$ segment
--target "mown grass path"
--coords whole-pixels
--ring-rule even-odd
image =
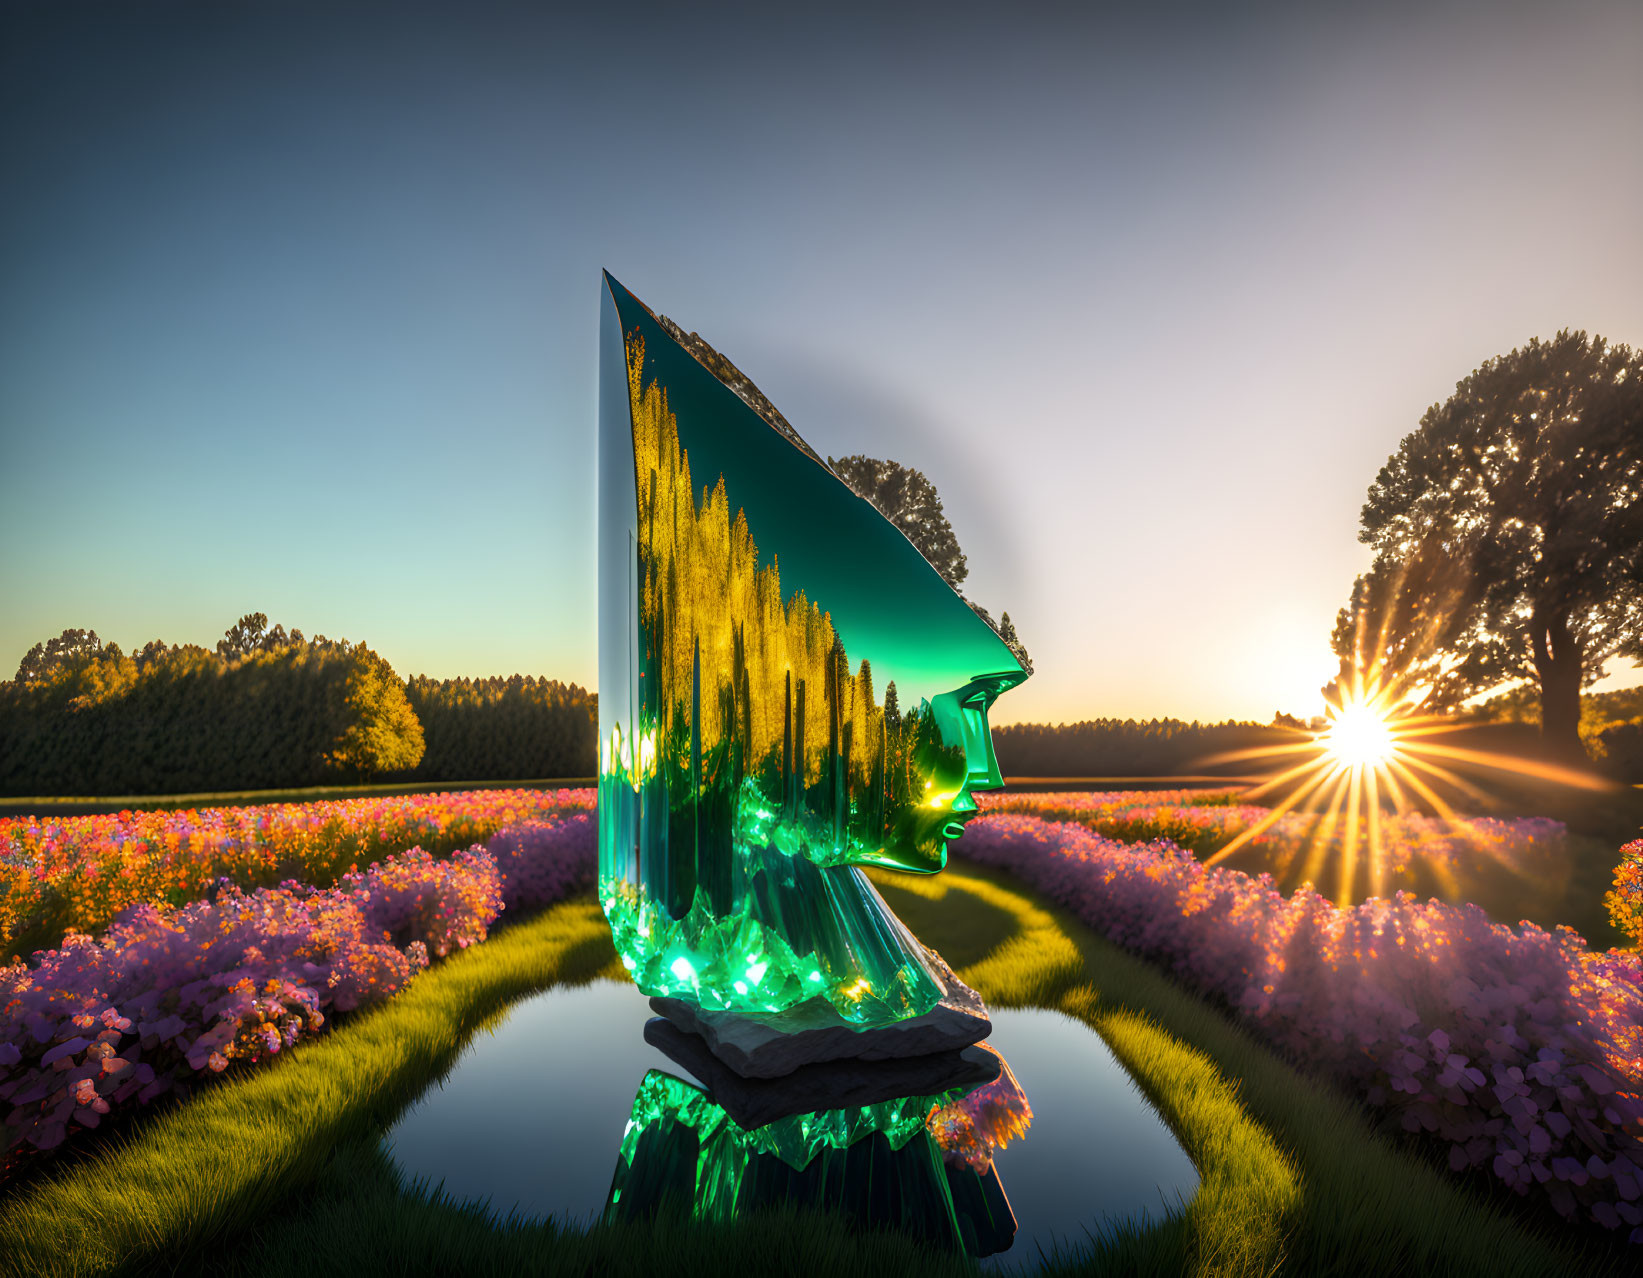
[[[512,1001],[556,982],[585,980],[610,967],[614,956],[597,906],[582,900],[557,906],[424,973],[404,994],[264,1070],[207,1090],[96,1156],[62,1168],[0,1202],[0,1275],[85,1275],[126,1272],[258,1275],[409,1273],[625,1273],[655,1275],[804,1272],[907,1278],[965,1268],[894,1236],[849,1234],[821,1216],[778,1212],[724,1231],[674,1224],[579,1233],[539,1221],[503,1220],[402,1181],[377,1148],[379,1133],[458,1056],[474,1030]],[[958,865],[935,879],[874,875],[896,911],[995,1005],[1052,1007],[1084,1021],[1105,1039],[1169,1123],[1200,1171],[1200,1189],[1182,1213],[1150,1229],[1113,1231],[1080,1253],[1051,1258],[1051,1272],[1189,1274],[1486,1274],[1494,1278],[1618,1269],[1610,1252],[1581,1251],[1533,1229],[1376,1135],[1360,1108],[1299,1075],[1202,1002],[1000,876]]]

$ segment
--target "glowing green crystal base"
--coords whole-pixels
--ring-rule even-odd
[[[902,927],[858,867],[866,864],[930,874],[945,866],[946,844],[977,809],[971,791],[1002,784],[985,719],[992,700],[1027,677],[1012,651],[887,519],[848,488],[720,355],[659,319],[607,275],[601,324],[600,481],[600,898],[625,964],[643,991],[738,1013],[776,1012],[819,998],[852,1026],[878,1027],[924,1014],[942,995],[919,943]]]
[[[845,1021],[880,1025],[923,1014],[939,1001],[942,991],[916,940],[907,934],[859,869],[847,866],[820,867],[772,848],[743,847],[736,848],[734,907],[730,913],[716,914],[706,893],[698,890],[689,913],[677,920],[625,880],[601,875],[601,902],[611,925],[615,947],[637,984],[650,995],[686,998],[709,1010],[780,1012],[814,997],[824,997]]]

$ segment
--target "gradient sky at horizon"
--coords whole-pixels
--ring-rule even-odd
[[[1316,713],[1334,615],[1369,554],[1355,539],[1364,491],[1398,442],[1481,361],[1568,326],[1643,346],[1643,4],[1573,4],[1179,7],[1151,16],[951,5],[793,15],[638,6],[567,20],[556,5],[7,4],[0,23],[0,631],[1,678],[35,641],[81,626],[131,649],[152,638],[211,645],[242,612],[373,645],[404,675],[542,674],[595,686],[592,450],[600,267],[733,358],[821,453],[891,456],[932,476],[970,561],[969,594],[1017,623],[1038,673],[994,707],[995,722],[1165,715],[1205,719]]]

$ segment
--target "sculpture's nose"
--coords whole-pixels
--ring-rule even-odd
[[[965,700],[961,708],[964,727],[967,781],[953,809],[960,810],[960,801],[968,805],[964,810],[974,811],[977,807],[970,795],[972,791],[997,789],[1003,787],[1004,781],[995,753],[987,717],[988,710],[998,691],[989,685],[978,690]]]

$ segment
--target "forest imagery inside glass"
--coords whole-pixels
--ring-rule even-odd
[[[1027,677],[1013,653],[891,522],[849,489],[721,355],[656,316],[607,274],[601,322],[600,421],[600,897],[625,965],[645,992],[739,1013],[777,1012],[822,998],[846,1021],[866,1028],[922,1015],[942,997],[939,983],[913,940],[857,866],[935,873],[976,806],[972,792],[1002,784],[985,716],[993,699]]]

